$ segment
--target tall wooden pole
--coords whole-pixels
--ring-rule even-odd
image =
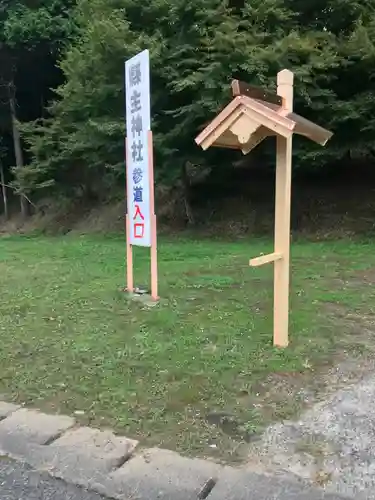
[[[274,345],[284,347],[288,346],[289,312],[289,287],[290,265],[290,224],[291,202],[292,156],[292,135],[287,138],[277,135],[276,178],[275,211],[275,254],[279,254],[282,257],[274,262]],[[291,113],[293,110],[293,73],[287,70],[284,70],[278,73],[277,82],[277,94],[282,97],[283,107]]]
[[[134,293],[133,265],[133,248],[130,242],[130,237],[131,225],[130,227],[131,222],[129,218],[130,214],[128,212],[128,208],[125,219],[126,241],[126,250],[127,260],[126,258],[127,266],[126,291],[130,293]],[[127,137],[125,140],[125,153],[126,169],[128,164],[128,148]]]
[[[153,136],[152,131],[149,131],[147,139],[148,141],[148,167],[149,171],[150,193],[150,210],[151,232],[151,298],[155,301],[159,301],[158,290],[158,276],[157,253],[157,223],[155,211],[154,182],[153,148]]]

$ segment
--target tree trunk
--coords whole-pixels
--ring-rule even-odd
[[[15,157],[16,161],[16,166],[21,169],[24,165],[20,134],[17,122],[16,105],[14,86],[12,82],[9,86],[9,101],[11,117],[12,129],[13,140]],[[27,200],[21,190],[20,195],[20,202],[21,214],[23,218],[26,218],[28,214],[28,204]]]
[[[184,163],[182,167],[182,175],[183,197],[184,201],[185,213],[187,218],[188,224],[194,226],[195,224],[195,219],[194,214],[191,203],[191,191],[189,177],[187,167],[187,163]]]
[[[0,180],[1,184],[3,201],[4,209],[4,215],[7,220],[9,218],[8,205],[7,192],[7,188],[5,184],[5,178],[3,165],[4,164],[0,163]]]

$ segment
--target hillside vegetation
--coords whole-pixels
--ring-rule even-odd
[[[307,173],[345,162],[372,161],[374,152],[375,122],[375,100],[373,95],[375,22],[375,0],[231,0],[227,2],[215,0],[151,0],[146,3],[129,0],[0,0],[0,64],[1,98],[0,129],[4,178],[2,183],[8,185],[8,195],[21,194],[23,216],[44,197],[98,204],[123,190],[124,180],[124,61],[146,47],[150,50],[152,74],[152,125],[155,136],[156,177],[161,203],[184,199],[187,205],[191,202],[191,186],[209,182],[211,195],[225,191],[229,168],[240,165],[248,169],[255,163],[273,168],[273,143],[266,143],[248,161],[233,152],[220,150],[204,153],[193,143],[197,132],[230,98],[230,80],[236,77],[274,90],[276,71],[286,67],[296,72],[296,90],[295,107],[298,112],[333,131],[335,135],[325,149],[302,140],[295,143],[294,162],[296,172]]]

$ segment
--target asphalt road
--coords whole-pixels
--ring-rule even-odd
[[[67,483],[31,469],[26,465],[8,459],[0,455],[0,500],[109,500],[104,497]],[[326,494],[319,490],[301,489],[299,485],[280,482],[276,479],[272,480],[268,477],[255,476],[250,473],[251,488],[247,480],[242,484],[240,479],[234,488],[230,481],[213,490],[212,500],[298,500],[345,500],[340,496]],[[168,499],[185,498],[185,494],[174,496],[167,495]],[[153,499],[160,498],[160,492],[151,491]],[[234,478],[240,477],[241,473],[237,471]],[[359,497],[363,499],[368,497]]]
[[[69,485],[62,481],[50,477],[46,474],[42,474],[32,470],[28,466],[21,464],[0,456],[0,499],[3,500],[105,500],[103,496],[88,492],[81,488]]]

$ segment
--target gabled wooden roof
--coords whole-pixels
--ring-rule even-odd
[[[268,101],[237,94],[232,101],[223,109],[195,139],[196,143],[205,149],[211,146],[232,148],[242,150],[246,154],[269,135],[279,135],[287,137],[294,133],[304,136],[321,145],[325,144],[333,134],[329,131],[295,113],[292,113],[281,106],[276,99],[271,99],[270,95],[264,98]],[[246,118],[247,127],[237,125]],[[245,127],[249,137],[241,136]],[[236,135],[237,130],[241,135]]]

